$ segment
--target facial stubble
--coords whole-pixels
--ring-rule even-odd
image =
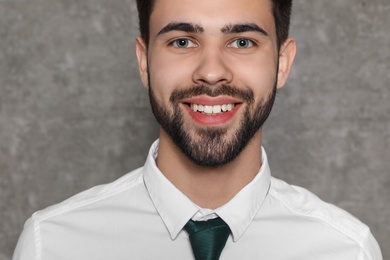
[[[158,101],[153,91],[153,86],[149,85],[149,94],[152,110],[158,122],[166,133],[169,135],[173,142],[183,153],[189,159],[194,163],[200,166],[207,167],[219,167],[227,164],[232,161],[240,154],[257,132],[261,128],[268,117],[272,109],[276,94],[276,87],[277,83],[275,79],[275,84],[268,95],[255,103],[254,94],[251,89],[241,89],[237,87],[229,85],[223,85],[216,87],[211,87],[203,85],[195,85],[186,89],[173,91],[170,97],[170,102],[173,112],[171,112]],[[233,135],[229,139],[227,136],[229,130],[228,127],[209,127],[192,129],[195,133],[191,135],[189,130],[185,129],[183,112],[181,108],[180,100],[199,95],[205,95],[212,96],[226,95],[234,97],[244,101],[245,107],[245,111],[241,112],[241,117]]]

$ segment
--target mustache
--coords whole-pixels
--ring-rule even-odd
[[[195,85],[185,89],[181,90],[177,89],[173,91],[170,97],[170,102],[175,103],[183,99],[189,98],[195,96],[203,95],[207,95],[211,97],[216,97],[221,95],[225,95],[240,99],[250,104],[254,102],[254,95],[252,89],[241,89],[235,86],[226,84],[219,85],[221,86],[212,87],[205,85]]]

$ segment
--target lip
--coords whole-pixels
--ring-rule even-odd
[[[204,96],[196,96],[198,97],[193,97],[186,99],[181,102],[183,107],[195,122],[203,126],[209,127],[216,126],[220,126],[225,124],[232,120],[235,115],[242,105],[242,101],[231,97],[223,96],[216,97]],[[230,111],[214,115],[207,115],[199,112],[195,112],[191,109],[190,104],[199,104],[207,106],[211,106],[227,104],[235,104],[234,108]]]

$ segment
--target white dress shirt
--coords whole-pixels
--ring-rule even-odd
[[[367,226],[343,210],[322,201],[305,189],[289,185],[282,181],[271,177],[265,150],[262,151],[262,166],[254,180],[245,187],[229,202],[216,210],[203,209],[197,206],[166,179],[156,166],[155,161],[158,149],[157,140],[152,146],[144,166],[126,175],[112,183],[95,187],[79,194],[61,203],[35,213],[26,223],[14,254],[13,260],[152,260],[156,259],[171,260],[194,259],[187,233],[182,229],[189,219],[204,220],[219,216],[230,226],[231,234],[221,255],[221,260],[253,259],[276,260],[381,260],[382,256],[378,245]]]

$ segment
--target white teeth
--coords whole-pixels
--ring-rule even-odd
[[[211,114],[213,111],[213,107],[211,106],[205,106],[204,112],[207,114]]]
[[[205,114],[213,115],[218,114],[229,111],[231,111],[234,107],[236,105],[232,104],[227,104],[211,106],[206,105],[206,106],[198,104],[191,104],[191,109],[195,112],[201,112]]]
[[[215,105],[217,106],[213,106],[213,112],[214,114],[221,113],[221,106],[219,105]]]

